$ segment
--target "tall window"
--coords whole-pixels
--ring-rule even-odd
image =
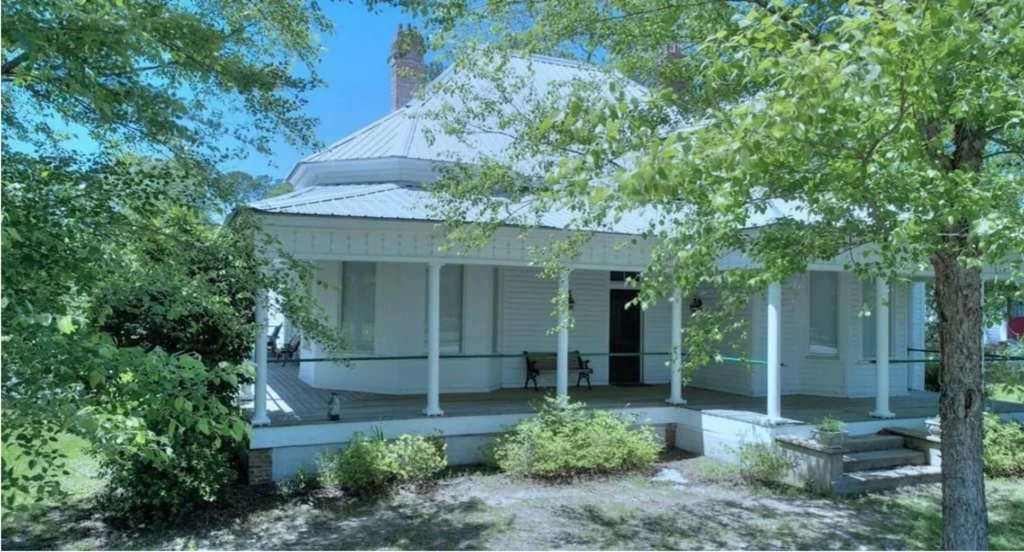
[[[441,268],[440,281],[440,349],[444,352],[454,353],[461,352],[462,336],[463,301],[463,265],[445,265]],[[426,343],[429,320],[425,326],[425,343]]]
[[[809,354],[834,356],[838,355],[838,273],[832,272],[812,272],[810,273],[809,296],[810,301],[809,310]]]
[[[369,262],[344,262],[342,268],[342,331],[345,337],[347,350],[373,353],[375,346],[375,296],[376,264]]]
[[[874,280],[862,280],[862,293],[863,303],[861,316],[862,320],[862,358],[876,358],[877,331],[876,320],[877,311],[876,298],[876,285]],[[893,322],[895,317],[892,295],[890,290],[889,315],[890,355],[894,354],[894,326]]]

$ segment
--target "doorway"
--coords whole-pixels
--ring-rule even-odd
[[[641,346],[642,342],[641,321],[641,309],[636,305],[625,307],[637,297],[638,290],[612,289],[610,295],[609,352],[618,355],[609,357],[609,383],[620,385],[641,384]]]

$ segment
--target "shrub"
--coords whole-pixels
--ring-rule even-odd
[[[648,468],[652,466],[663,446],[661,440],[649,426],[634,426],[635,420],[621,417],[609,411],[601,410],[586,410],[584,403],[548,398],[535,417],[521,421],[497,439],[494,450],[495,459],[502,470],[509,474],[546,478],[555,478],[577,475],[607,473]]]
[[[447,466],[444,448],[436,445],[434,440],[422,436],[402,435],[395,441],[389,442],[379,433],[370,438],[357,433],[345,449],[337,452],[322,453],[317,458],[317,467],[319,479],[322,485],[339,489],[353,495],[366,496],[385,494],[401,484],[425,482],[433,478]]]
[[[292,494],[318,488],[320,486],[320,482],[315,475],[304,469],[300,468],[293,476],[280,483],[279,487],[283,494]]]
[[[986,414],[985,418],[984,451],[984,468],[987,475],[993,477],[1024,477],[1024,424],[1015,421],[1001,422],[997,414]]]
[[[793,462],[789,459],[774,445],[763,443],[751,443],[740,446],[737,450],[738,469],[740,478],[749,484],[762,485],[774,485],[782,483],[787,474],[794,466]]]
[[[817,429],[823,432],[828,432],[832,433],[845,431],[845,422],[826,415],[817,425]]]

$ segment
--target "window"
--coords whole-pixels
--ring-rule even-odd
[[[809,354],[834,356],[838,356],[838,273],[832,272],[810,272],[809,313]]]
[[[463,297],[463,265],[445,265],[441,268],[440,281],[440,349],[444,352],[460,352],[462,339]],[[424,326],[425,344],[428,337],[429,321]],[[429,311],[425,308],[425,312],[429,315]],[[429,286],[429,279],[426,284]]]
[[[640,277],[640,272],[634,272],[612,271],[610,274],[610,281],[617,282],[624,282],[630,279],[634,281],[639,281]]]
[[[375,336],[375,294],[376,264],[369,262],[344,262],[342,266],[342,331],[345,337],[347,349],[351,351],[374,352]]]
[[[862,322],[862,358],[875,358],[877,337],[876,326],[876,285],[874,280],[862,280],[862,313],[860,314]],[[895,331],[893,322],[895,317],[893,297],[890,289],[889,315],[890,355],[893,355]]]

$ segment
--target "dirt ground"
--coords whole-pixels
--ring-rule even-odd
[[[708,476],[715,471],[707,459],[676,458],[661,462],[654,473],[554,484],[512,479],[500,474],[468,472],[447,477],[431,489],[401,492],[392,498],[372,504],[353,502],[326,490],[284,492],[274,488],[241,488],[219,507],[194,513],[187,521],[174,528],[113,529],[85,505],[15,532],[4,530],[3,549],[365,549],[370,550],[669,549],[936,549],[941,528],[938,485],[852,499],[821,498],[786,490],[753,489]],[[994,481],[988,484],[993,549],[1024,549],[1024,482]]]

